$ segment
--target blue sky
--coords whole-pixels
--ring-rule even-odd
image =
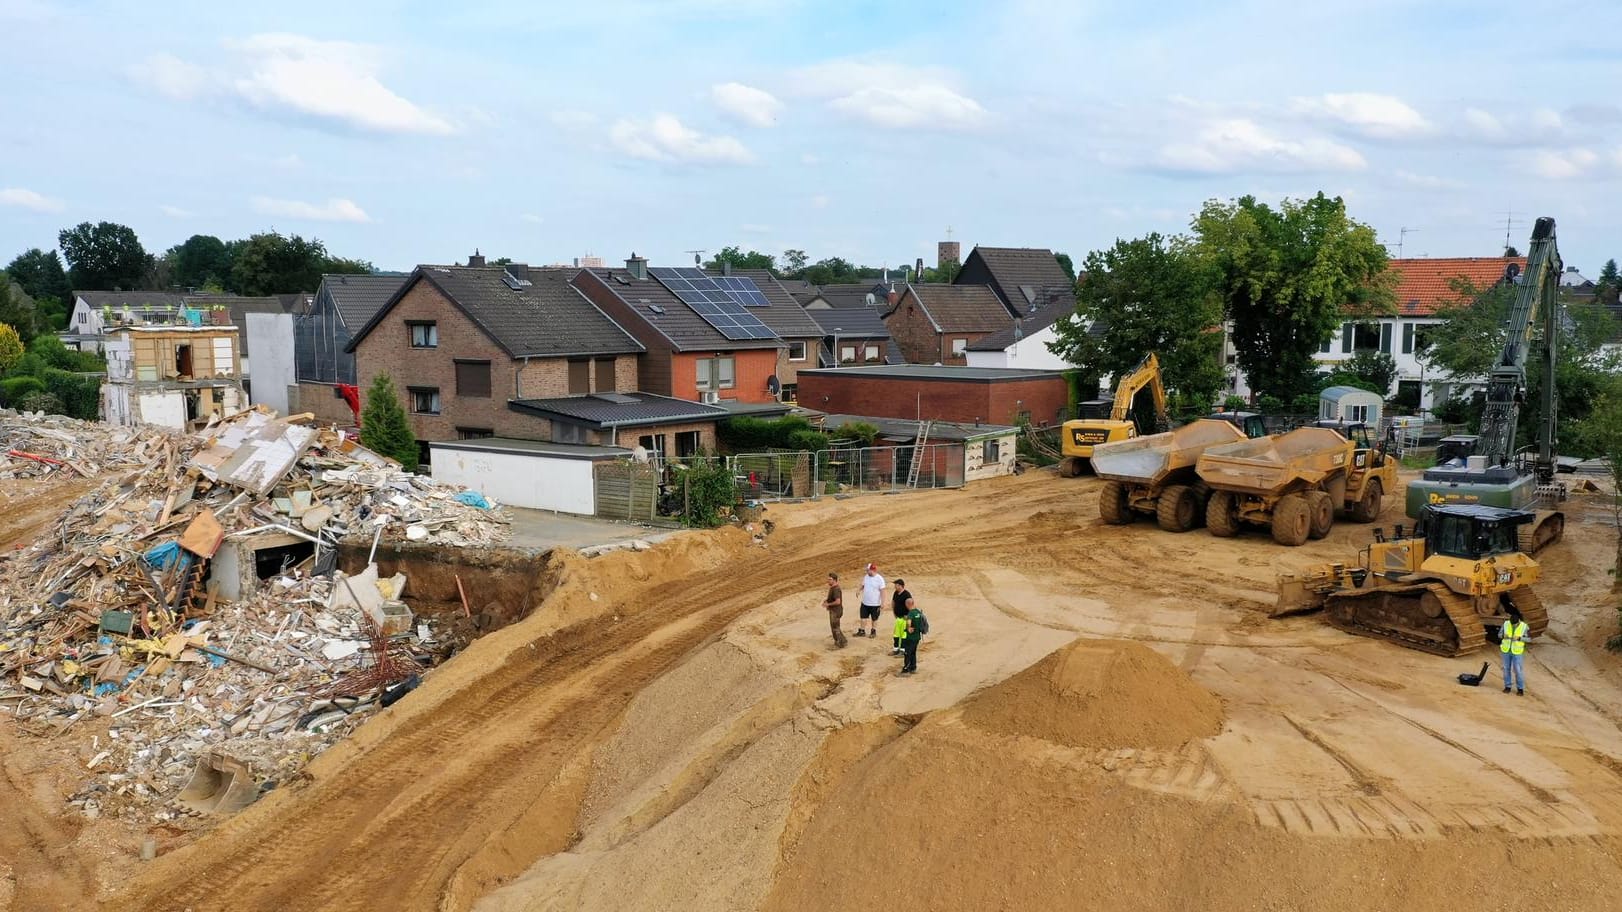
[[[51,247],[61,226],[105,219],[129,224],[155,252],[198,232],[232,238],[268,228],[322,238],[333,252],[393,268],[463,259],[472,249],[542,264],[590,253],[618,261],[633,250],[670,265],[732,243],[773,253],[792,247],[877,265],[929,260],[948,227],[962,244],[1050,247],[1079,257],[1120,237],[1184,230],[1203,200],[1253,193],[1269,201],[1323,191],[1346,196],[1352,213],[1407,256],[1497,255],[1506,233],[1523,249],[1535,215],[1555,215],[1566,260],[1593,277],[1606,257],[1622,257],[1622,40],[1622,5],[1606,2],[1233,2],[940,4],[773,0],[597,0],[581,3],[124,3],[0,0],[0,255],[0,263],[29,246]]]

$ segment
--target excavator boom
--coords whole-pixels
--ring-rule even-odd
[[[1111,419],[1118,421],[1129,420],[1136,395],[1146,388],[1150,390],[1153,400],[1157,425],[1168,425],[1167,400],[1157,355],[1151,352],[1131,371],[1120,378],[1116,387]]]

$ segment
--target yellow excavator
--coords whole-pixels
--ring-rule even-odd
[[[1113,399],[1097,399],[1078,403],[1078,417],[1062,424],[1060,474],[1066,477],[1077,477],[1089,468],[1095,445],[1129,439],[1141,433],[1157,433],[1170,430],[1167,400],[1157,355],[1150,353],[1134,368],[1118,380]],[[1152,427],[1141,427],[1137,418],[1144,411],[1136,406],[1139,396],[1146,393],[1151,397]]]
[[[1388,538],[1377,528],[1374,543],[1360,553],[1356,567],[1337,562],[1304,573],[1281,575],[1275,618],[1324,609],[1329,624],[1355,634],[1388,640],[1406,647],[1442,656],[1457,656],[1483,647],[1508,619],[1507,608],[1512,604],[1521,614],[1534,638],[1548,627],[1547,611],[1532,587],[1541,576],[1538,563],[1519,549],[1520,528],[1537,520],[1535,512],[1480,505],[1426,504],[1418,524],[1407,533],[1399,524]]]

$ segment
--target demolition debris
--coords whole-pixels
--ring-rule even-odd
[[[73,800],[85,813],[178,823],[233,811],[297,772],[370,709],[390,704],[414,687],[419,675],[459,649],[471,632],[459,619],[415,618],[405,603],[406,577],[379,579],[374,564],[350,578],[336,571],[338,542],[423,542],[451,547],[493,544],[506,539],[509,519],[483,498],[404,471],[343,433],[255,408],[186,435],[148,428],[119,428],[57,417],[0,415],[0,479],[71,475],[103,481],[95,491],[68,505],[34,543],[5,557],[0,575],[0,707],[30,732],[74,738],[92,778]]]

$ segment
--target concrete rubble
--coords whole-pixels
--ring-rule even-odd
[[[378,580],[375,565],[351,578],[335,571],[339,541],[368,546],[404,540],[456,547],[499,543],[507,538],[509,518],[485,500],[404,471],[341,433],[255,408],[188,435],[147,428],[124,428],[51,416],[0,414],[0,479],[69,474],[102,481],[95,491],[70,503],[33,543],[0,558],[0,712],[12,715],[22,730],[76,741],[88,778],[73,801],[87,816],[112,815],[189,827],[202,818],[174,800],[197,768],[222,755],[248,765],[261,791],[286,780],[375,708],[399,698],[425,672],[465,643],[467,630],[410,613],[404,576]]]

